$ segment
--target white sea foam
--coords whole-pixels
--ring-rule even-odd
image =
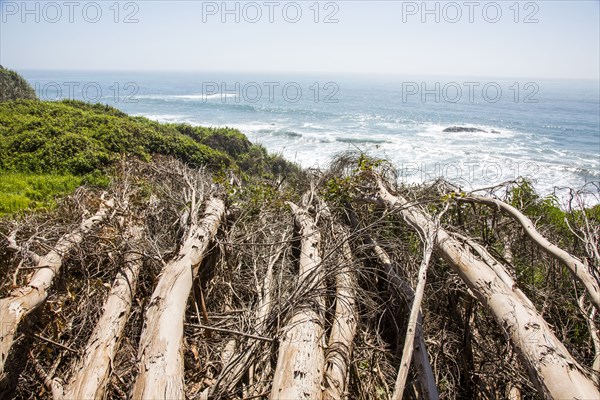
[[[158,122],[179,123],[190,123],[192,117],[188,115],[174,114],[152,114],[139,113],[135,114],[132,114],[132,116],[142,116],[147,118]]]
[[[404,183],[417,184],[444,178],[468,190],[491,186],[520,177],[530,178],[543,194],[552,194],[557,186],[579,186],[592,179],[598,180],[600,161],[557,146],[552,139],[521,130],[494,125],[458,123],[446,124],[430,122],[410,123],[397,118],[382,119],[367,114],[335,121],[319,120],[297,120],[295,116],[275,115],[266,112],[262,115],[252,117],[261,121],[249,120],[225,123],[217,120],[200,121],[202,125],[217,126],[229,126],[238,129],[247,135],[251,141],[262,144],[268,149],[304,166],[326,168],[337,153],[359,149],[375,156],[384,157],[393,162],[400,171],[400,178]],[[190,115],[176,114],[145,115],[156,120],[168,122],[188,122],[193,119]],[[442,132],[450,126],[463,126],[481,129],[486,132]],[[356,126],[356,120],[370,122]]]
[[[171,101],[178,100],[198,101],[217,100],[229,98],[234,98],[238,95],[235,93],[218,93],[214,94],[200,94],[178,95],[158,95],[154,94],[150,95],[142,95],[136,96],[136,98],[143,99],[150,99]]]

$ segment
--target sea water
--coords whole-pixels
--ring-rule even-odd
[[[75,99],[108,104],[132,115],[143,116],[157,121],[219,127],[226,126],[239,129],[252,141],[305,167],[326,168],[335,155],[352,149],[389,160],[399,169],[399,179],[406,183],[425,183],[442,177],[468,190],[492,186],[521,177],[529,178],[543,195],[555,193],[566,187],[578,189],[600,180],[600,90],[598,81],[514,79],[439,77],[404,77],[269,75],[175,72],[21,71],[43,100]],[[443,132],[450,127],[474,128],[478,131]]]

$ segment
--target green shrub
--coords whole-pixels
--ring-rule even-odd
[[[18,172],[87,174],[110,165],[125,155],[147,160],[151,159],[152,154],[170,155],[194,166],[208,164],[221,165],[230,163],[230,158],[226,152],[215,149],[189,136],[182,134],[172,125],[164,125],[142,118],[132,118],[113,108],[102,105],[92,105],[75,101],[45,102],[19,100],[0,104],[0,170]]]
[[[231,168],[246,180],[266,179],[271,182],[274,177],[296,174],[300,171],[298,167],[277,156],[269,155],[264,147],[254,145],[240,132],[231,128],[217,128],[195,127],[184,124],[161,124],[142,117],[132,117],[109,106],[70,100],[51,102],[27,100],[17,100],[0,103],[0,173],[4,176],[39,176],[41,180],[54,176],[65,176],[78,177],[78,182],[104,186],[108,184],[110,167],[124,157],[134,157],[148,162],[156,155],[175,157],[193,167],[207,166],[215,171]],[[39,208],[37,202],[47,205],[54,194],[70,192],[59,188],[40,196],[25,191],[13,190],[5,185],[0,190],[3,195],[4,213],[26,208]]]
[[[0,102],[9,101],[19,99],[29,99],[34,100],[37,98],[34,90],[25,79],[15,72],[4,68],[0,64]]]

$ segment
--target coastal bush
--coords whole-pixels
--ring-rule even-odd
[[[163,124],[140,117],[132,117],[114,108],[100,104],[91,104],[70,100],[55,102],[46,102],[29,100],[17,100],[0,103],[0,177],[20,173],[44,176],[69,176],[86,177],[83,183],[106,182],[111,167],[122,158],[133,157],[147,162],[157,155],[174,157],[193,167],[205,166],[214,171],[231,169],[244,178],[252,175],[272,180],[277,176],[297,173],[300,169],[278,156],[269,155],[264,147],[252,144],[241,132],[231,128],[217,128],[195,127],[183,124]],[[29,207],[35,200],[21,193],[17,202],[17,194],[3,190],[6,202],[13,204],[5,212]],[[51,195],[41,203],[51,204]]]
[[[0,102],[1,102],[19,99],[29,99],[33,100],[37,98],[34,90],[24,78],[14,71],[6,69],[0,65]]]

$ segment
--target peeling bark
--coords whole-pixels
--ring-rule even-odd
[[[439,229],[435,237],[436,250],[457,272],[484,306],[490,311],[497,323],[501,326],[527,368],[530,376],[537,388],[541,397],[548,399],[585,399],[600,398],[600,393],[594,382],[585,375],[581,367],[555,335],[547,324],[534,308],[523,302],[521,298],[506,285],[488,265],[468,252],[461,243],[452,237],[443,229]],[[400,196],[391,195],[378,179],[378,199],[387,206],[399,212],[409,225],[421,232],[430,233],[435,231],[435,225],[425,213],[415,206],[407,206],[408,202]]]
[[[490,255],[485,248],[473,240],[455,233],[452,235],[463,241],[473,249],[477,254],[496,274],[502,281],[518,295],[525,304],[533,308],[533,304],[520,289],[512,277],[508,272],[503,264],[502,264]]]
[[[552,257],[563,263],[584,286],[592,303],[597,310],[600,311],[600,286],[598,282],[589,271],[588,267],[575,257],[564,250],[553,244],[537,231],[532,221],[518,210],[512,206],[506,203],[496,199],[477,196],[468,196],[470,197],[458,198],[459,201],[478,203],[498,208],[507,214],[520,224],[530,238],[544,251]]]
[[[96,227],[108,217],[108,211],[115,205],[113,200],[103,201],[97,213],[91,217],[82,221],[78,228],[60,238],[52,250],[42,257],[35,257],[37,261],[36,271],[27,286],[14,290],[9,297],[0,300],[0,378],[2,377],[5,363],[14,340],[14,336],[20,322],[30,313],[42,304],[48,296],[48,290],[52,285],[54,277],[59,274],[64,257],[80,243],[90,231]]]
[[[117,275],[104,305],[104,310],[94,329],[87,343],[83,357],[77,362],[74,373],[65,389],[65,399],[103,399],[109,381],[113,363],[131,308],[137,285],[139,273],[143,263],[143,258],[139,253],[129,252],[125,257],[124,265]],[[138,249],[144,228],[138,225],[129,227],[127,235],[132,243],[132,250]]]
[[[140,341],[138,354],[139,362],[139,373],[134,384],[131,397],[135,399],[185,399],[183,376],[183,328],[186,305],[197,270],[204,257],[210,243],[217,231],[225,211],[225,204],[220,198],[212,197],[207,201],[203,219],[198,223],[194,223],[194,217],[177,256],[168,263],[162,272],[158,283],[152,295],[146,314],[145,322]]]
[[[295,311],[290,320],[284,328],[283,336],[280,343],[276,368],[274,373],[273,384],[270,398],[274,400],[304,399],[309,400],[317,400],[322,398],[322,391],[321,387],[324,369],[324,361],[323,339],[324,321],[321,313],[324,304],[321,294],[317,293],[312,306],[302,306]],[[295,215],[295,219],[302,235],[299,265],[299,285],[304,287],[311,293],[319,292],[322,283],[320,267],[321,259],[319,252],[320,235],[313,220],[306,210],[298,207],[292,203],[288,203]]]

